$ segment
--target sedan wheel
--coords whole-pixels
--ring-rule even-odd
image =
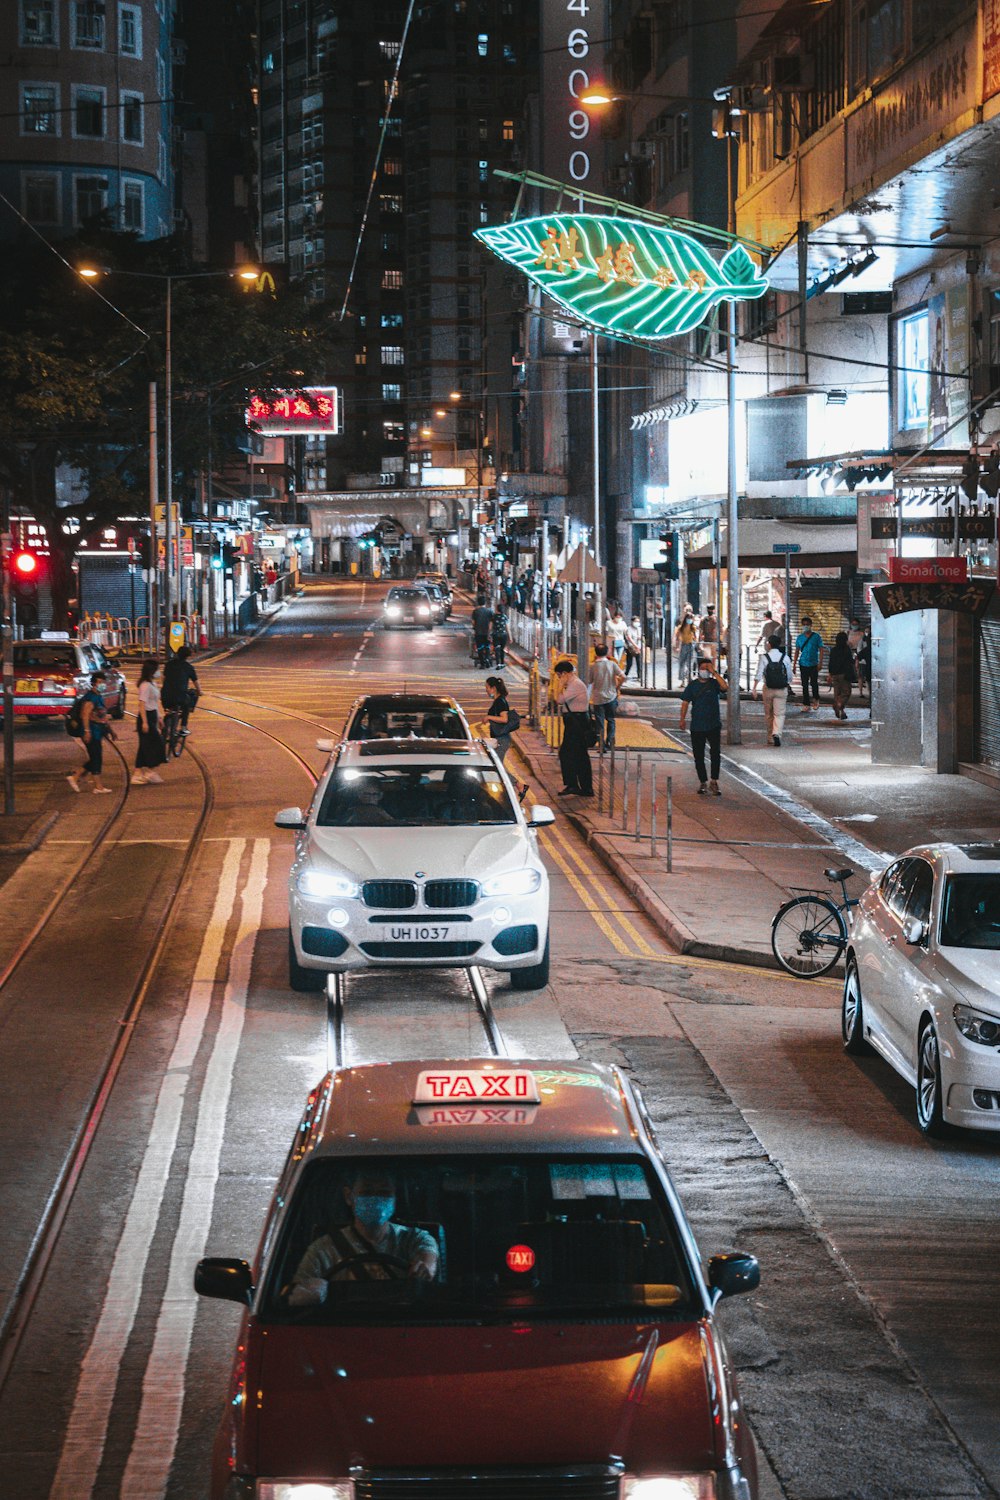
[[[842,1035],[845,1051],[854,1056],[864,1055],[870,1052],[870,1047],[865,1038],[864,1029],[864,1011],[859,972],[856,959],[851,955],[847,962],[843,992],[842,1007]]]
[[[921,1033],[918,1045],[916,1096],[916,1109],[918,1125],[922,1133],[930,1137],[940,1138],[949,1132],[943,1116],[940,1053],[936,1033],[932,1022],[928,1021]]]

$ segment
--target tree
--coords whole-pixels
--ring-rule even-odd
[[[56,255],[41,251],[34,242],[5,250],[0,288],[0,487],[9,505],[30,515],[44,528],[49,543],[53,627],[65,628],[73,586],[72,563],[82,541],[126,515],[147,511],[148,389],[150,381],[163,382],[166,278],[172,276],[173,462],[175,496],[190,495],[211,450],[219,460],[247,447],[244,415],[250,396],[327,379],[340,354],[341,332],[322,306],[309,303],[295,286],[274,297],[237,290],[242,284],[183,265],[172,242],[138,243],[132,237],[108,234],[86,243],[60,246],[70,265],[89,263],[110,269],[96,284],[85,282]],[[76,476],[71,494],[58,481],[67,473]]]

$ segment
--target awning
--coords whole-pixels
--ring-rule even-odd
[[[789,556],[790,566],[795,569],[852,567],[857,565],[857,529],[855,524],[821,525],[750,519],[739,522],[739,563],[741,568],[784,569],[785,552],[774,552],[775,546],[796,545],[801,549]],[[686,554],[686,565],[690,571],[698,571],[713,567],[712,547],[706,546]],[[721,556],[725,566],[726,548],[725,525],[722,529]]]

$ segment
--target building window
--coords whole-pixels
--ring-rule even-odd
[[[929,320],[927,309],[918,312],[900,319],[897,324],[898,381],[899,424],[901,431],[925,428],[929,414]]]
[[[93,50],[104,50],[104,4],[99,0],[74,0],[71,7],[72,17],[72,47]]]
[[[367,349],[365,345],[355,351],[355,363],[356,367],[365,367],[367,363]]]
[[[167,67],[165,59],[157,53],[156,62],[157,95],[160,100],[166,100],[168,90],[167,77]]]
[[[26,217],[32,224],[46,226],[58,225],[61,219],[59,203],[60,178],[55,173],[25,173],[22,179],[22,193],[23,211]]]
[[[99,176],[79,176],[74,179],[74,222],[78,228],[105,211],[107,206],[108,192],[108,178]]]
[[[401,214],[403,208],[401,195],[383,194],[380,197],[380,207],[382,212],[386,214]]]
[[[403,286],[403,272],[399,270],[388,269],[383,271],[382,276],[381,285],[383,290],[402,290]]]
[[[122,196],[122,213],[124,230],[141,234],[144,230],[144,184],[140,181],[131,181],[127,180],[123,183]]]
[[[381,314],[380,323],[382,328],[387,329],[401,329],[403,326],[403,314],[398,312],[385,312]]]
[[[139,94],[121,92],[121,132],[123,141],[141,146],[143,142],[143,97]]]
[[[384,383],[382,386],[382,399],[385,401],[400,401],[402,398],[402,388],[400,383]]]
[[[142,55],[142,13],[138,6],[133,4],[120,4],[118,11],[118,23],[119,51],[122,55],[140,59]]]
[[[80,138],[99,139],[105,135],[104,121],[105,89],[87,86],[73,86],[73,111],[74,135]]]
[[[382,349],[382,364],[387,365],[402,366],[405,362],[404,346],[385,345]]]
[[[477,52],[480,57],[485,58],[488,56],[489,48],[489,38],[488,33],[479,33],[477,37]]]
[[[53,84],[21,84],[21,135],[36,134],[54,136],[59,134],[58,123],[58,86]]]
[[[506,142],[513,142],[515,139],[514,120],[510,119],[505,119],[502,123],[502,140]]]
[[[405,441],[405,426],[402,421],[392,420],[383,420],[382,425],[383,440],[386,442],[401,442]]]
[[[395,158],[386,158],[383,163],[382,169],[385,176],[403,176],[403,163],[401,159]]]
[[[57,41],[55,0],[21,0],[20,33],[20,43],[24,46],[55,46]]]
[[[161,183],[165,184],[167,180],[168,170],[167,147],[165,141],[162,136],[158,138],[158,176]]]
[[[485,225],[489,223],[490,213],[488,202],[482,201],[479,206],[479,221],[481,225]]]
[[[385,58],[394,61],[399,55],[401,43],[397,41],[379,41],[378,45],[381,55]]]

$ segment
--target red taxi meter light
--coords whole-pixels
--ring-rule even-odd
[[[32,552],[20,551],[14,554],[13,563],[14,570],[22,576],[30,576],[37,572],[39,566],[38,559]]]
[[[419,1105],[471,1102],[482,1100],[499,1103],[537,1104],[541,1101],[535,1074],[528,1069],[495,1067],[478,1069],[462,1068],[443,1068],[426,1070],[419,1073],[412,1103]]]

